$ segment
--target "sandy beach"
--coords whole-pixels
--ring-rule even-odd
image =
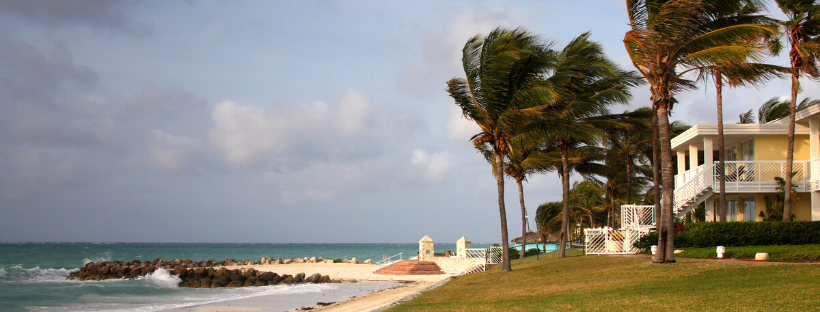
[[[340,284],[328,284],[340,286],[332,291],[288,295],[288,302],[282,302],[282,296],[261,296],[250,298],[232,300],[198,306],[168,310],[173,312],[258,311],[283,311],[283,304],[293,306],[294,302],[311,302],[303,306],[313,307],[313,311],[339,312],[346,311],[381,311],[404,300],[411,298],[424,291],[438,286],[450,279],[452,275],[405,275],[401,276],[372,274],[383,266],[362,264],[334,263],[303,263],[299,264],[276,265],[230,266],[225,268],[231,269],[251,267],[259,271],[267,271],[279,274],[291,274],[304,273],[309,276],[315,273],[329,276],[334,280],[343,280]],[[323,307],[317,306],[317,302],[337,302]]]

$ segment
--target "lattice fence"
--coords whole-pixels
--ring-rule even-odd
[[[633,254],[641,251],[633,246],[645,233],[641,231],[628,229],[596,228],[598,229],[585,229],[585,250],[587,254]]]
[[[458,257],[464,259],[458,263],[463,267],[457,273],[461,275],[486,271],[490,263],[491,264],[496,264],[501,262],[502,254],[502,247],[491,247],[487,248],[477,248],[465,249],[463,255],[459,255]]]
[[[653,227],[655,226],[654,205],[621,205],[621,229],[639,229]]]

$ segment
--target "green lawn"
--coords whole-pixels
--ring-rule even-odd
[[[611,311],[628,310],[681,311],[685,310],[764,311],[769,310],[820,311],[820,301],[816,298],[820,281],[820,265],[753,263],[728,263],[689,261],[661,265],[653,264],[648,259],[599,256],[582,256],[581,250],[569,250],[567,259],[554,259],[554,253],[542,255],[537,262],[534,256],[512,262],[513,272],[501,273],[499,265],[487,272],[456,277],[442,286],[424,293],[418,297],[387,311],[515,311],[582,310]]]
[[[761,252],[766,252],[770,254],[769,262],[795,262],[820,261],[820,245],[773,245],[771,246],[754,246],[732,247],[726,247],[726,251],[725,258],[754,259],[756,253]],[[716,258],[716,247],[711,247],[701,248],[685,247],[683,254],[678,254],[679,257],[704,258]]]

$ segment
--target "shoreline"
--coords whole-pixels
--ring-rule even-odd
[[[299,306],[287,309],[281,308],[282,295],[265,295],[249,298],[227,300],[220,302],[167,310],[171,312],[254,311],[305,311],[301,309],[309,307],[311,311],[335,312],[358,311],[381,311],[412,298],[425,291],[442,285],[451,279],[453,275],[381,275],[372,273],[385,266],[368,264],[330,263],[301,263],[297,264],[245,265],[229,266],[225,269],[253,268],[261,272],[273,272],[279,274],[291,274],[304,273],[308,275],[316,273],[329,276],[335,281],[342,281],[342,283],[334,283],[326,285],[339,285],[338,289],[325,293],[325,291],[319,292],[295,294],[288,294],[291,307],[297,302],[305,302]],[[319,302],[326,303],[338,300],[327,306],[318,306]]]

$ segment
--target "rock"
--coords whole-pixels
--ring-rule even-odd
[[[317,260],[317,262],[323,262],[325,259],[322,257],[318,257]]]
[[[258,280],[266,282],[268,282],[274,279],[274,277],[278,274],[271,272],[262,272],[257,275]]]
[[[316,257],[312,257],[308,259],[308,263],[315,263],[317,262],[317,258]]]
[[[294,279],[293,276],[286,274],[285,274],[280,282],[282,284],[286,284],[288,285],[293,284]]]
[[[294,283],[303,283],[306,274],[304,273],[299,273],[294,276]]]
[[[684,250],[674,250],[674,254],[679,254],[684,252]]]
[[[317,273],[316,273],[306,278],[305,282],[310,283],[319,283],[321,279],[321,274]]]
[[[343,258],[342,263],[350,263],[350,260],[346,259],[344,259]]]
[[[257,275],[257,271],[255,269],[251,268],[248,268],[244,270],[243,275],[244,277],[249,278],[254,277]]]
[[[372,259],[368,259],[364,261],[364,264],[370,264],[372,263]]]
[[[326,260],[323,262],[330,264],[334,263],[334,261],[332,260]]]
[[[244,282],[245,278],[245,277],[239,274],[233,274],[230,276],[231,282],[240,283]]]
[[[769,254],[764,252],[760,253],[756,253],[755,258],[755,260],[762,261],[768,260],[769,258]]]
[[[350,263],[357,264],[357,260],[358,261],[355,257],[351,259],[350,262]]]
[[[175,276],[180,276],[185,272],[186,272],[185,268],[184,268],[181,266],[175,266],[173,269],[172,274],[177,275]]]
[[[207,277],[202,277],[204,278],[200,279],[200,287],[203,288],[210,288],[211,282],[212,281],[211,278]]]
[[[289,264],[293,262],[291,259],[284,259],[282,262],[282,264]]]
[[[222,287],[227,286],[231,281],[229,278],[223,275],[224,276],[218,276],[212,279],[212,285],[216,285],[216,287],[212,286],[211,288]]]
[[[294,258],[294,262],[298,264],[299,263],[304,263],[304,259],[300,258],[296,258],[295,260]]]
[[[327,275],[322,275],[320,279],[320,283],[329,283],[331,282],[331,278]]]
[[[213,275],[216,277],[225,276],[227,277],[228,275],[227,269],[224,268],[224,267],[217,270],[216,271]]]

